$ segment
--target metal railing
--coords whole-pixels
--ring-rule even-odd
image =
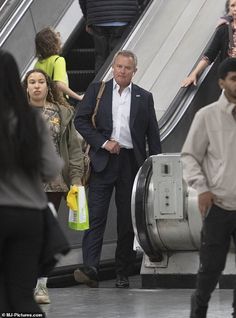
[[[4,2],[0,8],[1,19],[0,20],[0,47],[1,47],[10,35],[19,21],[20,21],[23,16],[28,9],[30,7],[34,0],[11,0],[13,1],[8,1]]]

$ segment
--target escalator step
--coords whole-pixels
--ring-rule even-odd
[[[94,69],[95,61],[94,49],[92,48],[85,48],[83,49],[72,49],[68,54],[66,58],[67,68],[67,70],[89,70]]]
[[[79,91],[82,92],[86,91],[87,88],[90,83],[91,83],[95,76],[95,71],[93,70],[82,70],[78,71],[69,71],[67,72],[71,89],[75,91]]]

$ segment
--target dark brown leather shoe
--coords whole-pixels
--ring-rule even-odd
[[[85,284],[90,287],[93,288],[97,288],[99,285],[98,279],[98,275],[97,270],[93,267],[89,267],[85,266],[82,268],[80,268],[74,271],[74,277],[77,282]]]
[[[116,283],[117,284],[115,284],[117,288],[128,288],[129,286],[129,281],[127,276],[122,274],[117,274]]]

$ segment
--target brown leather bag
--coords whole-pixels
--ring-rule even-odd
[[[83,146],[84,164],[84,173],[81,181],[83,186],[88,186],[90,176],[91,172],[91,168],[90,159],[89,155],[90,145],[86,143],[86,141],[83,142]],[[101,97],[105,88],[105,83],[106,82],[102,81],[96,98],[96,103],[94,111],[92,117],[92,123],[94,128],[96,128],[96,123],[95,121],[99,105]]]

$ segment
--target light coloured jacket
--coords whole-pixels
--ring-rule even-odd
[[[236,170],[235,166],[236,156],[236,122],[232,113],[235,105],[229,102],[223,92],[218,101],[203,108],[197,112],[193,121],[181,153],[184,178],[190,186],[197,190],[198,194],[208,191],[212,192],[216,197],[215,204],[227,210],[236,210]]]

